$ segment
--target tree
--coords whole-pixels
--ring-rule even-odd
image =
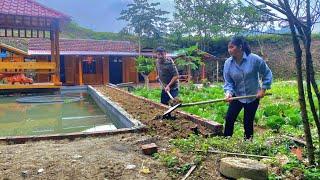
[[[231,21],[231,17],[232,7],[229,0],[175,0],[176,6],[176,12],[174,15],[175,19],[175,23],[180,22],[180,27],[178,30],[190,35],[193,34],[198,36],[200,40],[199,42],[200,44],[199,46],[201,50],[206,50],[207,45],[206,41],[214,35],[221,35],[225,33],[225,28]]]
[[[160,37],[165,30],[165,26],[169,19],[163,16],[167,14],[170,13],[157,8],[157,6],[161,4],[159,3],[149,3],[148,0],[133,0],[135,1],[131,4],[127,5],[128,9],[124,10],[121,11],[120,16],[118,19],[128,21],[128,24],[126,28],[125,26],[126,31],[131,31],[128,29],[132,29],[132,31],[138,36],[139,50],[139,54],[141,51],[141,38],[144,36],[148,38],[156,38]]]
[[[302,67],[302,54],[305,54],[306,77],[307,95],[313,118],[317,127],[318,139],[320,144],[320,123],[319,119],[320,113],[320,93],[315,79],[313,63],[311,51],[311,42],[312,44],[311,35],[312,29],[315,23],[319,22],[320,10],[320,0],[279,0],[275,1],[269,0],[245,0],[257,9],[260,10],[261,3],[266,6],[271,10],[279,12],[276,14],[271,14],[270,11],[263,12],[272,16],[276,20],[286,25],[290,28],[293,45],[296,58],[296,66],[298,87],[299,97],[299,101],[304,128],[305,138],[307,143],[308,159],[310,164],[315,164],[314,147],[312,139],[306,103],[303,81],[304,81]],[[315,92],[318,103],[319,112],[317,112],[313,97],[312,89]],[[303,45],[303,48],[300,46]]]
[[[155,69],[155,61],[154,59],[142,56],[138,56],[136,60],[136,68],[139,73],[143,76],[145,84],[145,87],[148,88],[149,86],[149,79],[148,75]]]
[[[176,8],[176,13],[174,14],[175,20],[173,21],[174,25],[171,26],[175,27],[178,26],[179,28],[174,29],[170,32],[176,32],[183,33],[189,35],[195,35],[199,40],[199,48],[204,51],[208,51],[209,43],[212,37],[219,36],[224,36],[227,34],[232,34],[237,33],[245,29],[251,29],[259,27],[267,23],[271,22],[267,20],[271,17],[263,13],[261,13],[251,6],[245,5],[240,1],[224,0],[175,0]]]
[[[192,70],[196,70],[204,63],[201,61],[204,54],[204,52],[200,51],[198,48],[198,46],[191,46],[191,47],[179,50],[178,53],[178,55],[176,59],[176,63],[178,67],[183,68],[187,67],[188,78],[188,82],[190,82],[191,78],[191,72]]]

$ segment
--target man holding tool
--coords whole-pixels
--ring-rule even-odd
[[[179,91],[179,87],[178,76],[179,76],[178,71],[172,59],[166,56],[166,51],[163,47],[159,47],[156,49],[156,53],[157,59],[156,65],[158,76],[157,80],[158,79],[162,87],[161,98],[161,102],[162,104],[169,105],[169,100],[175,101],[175,99],[174,98],[178,96]]]

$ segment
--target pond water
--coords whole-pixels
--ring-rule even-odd
[[[75,132],[90,132],[95,129],[99,129],[99,127],[103,127],[104,130],[112,130],[117,129],[110,119],[108,119],[101,109],[97,106],[92,98],[86,93],[71,93],[72,97],[81,97],[81,101],[69,101],[57,103],[19,103],[15,101],[22,97],[14,96],[0,96],[0,136],[19,136],[28,135],[61,134]]]

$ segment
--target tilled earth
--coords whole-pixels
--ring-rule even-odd
[[[186,137],[193,132],[190,128],[195,126],[195,124],[183,118],[178,116],[176,120],[155,120],[155,117],[162,114],[163,112],[150,104],[106,87],[97,87],[98,90],[109,97],[120,105],[130,114],[135,118],[139,120],[149,128],[148,132],[134,133],[127,133],[102,137],[88,138],[81,138],[72,140],[29,142],[22,144],[9,145],[5,144],[0,144],[0,179],[177,179],[181,179],[182,175],[174,175],[159,161],[154,159],[150,156],[143,155],[141,151],[141,144],[155,142],[159,147],[159,151],[166,151],[170,150],[169,139]],[[192,174],[188,179],[223,179],[218,172],[217,167],[219,156],[209,156]],[[180,154],[179,159],[186,162],[191,161],[193,155]],[[204,127],[198,127],[204,131]]]
[[[112,101],[117,103],[136,119],[137,119],[147,126],[149,130],[147,134],[155,135],[159,135],[163,138],[181,138],[186,137],[193,132],[192,128],[196,126],[196,124],[174,113],[174,120],[170,119],[158,119],[164,112],[164,110],[159,109],[152,104],[128,95],[111,88],[105,87],[96,87],[98,90],[110,98]],[[210,133],[205,127],[198,125],[198,129],[204,134]]]

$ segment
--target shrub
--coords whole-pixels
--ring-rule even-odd
[[[278,132],[281,127],[281,126],[285,124],[285,120],[281,117],[276,115],[273,115],[267,118],[266,126]]]

